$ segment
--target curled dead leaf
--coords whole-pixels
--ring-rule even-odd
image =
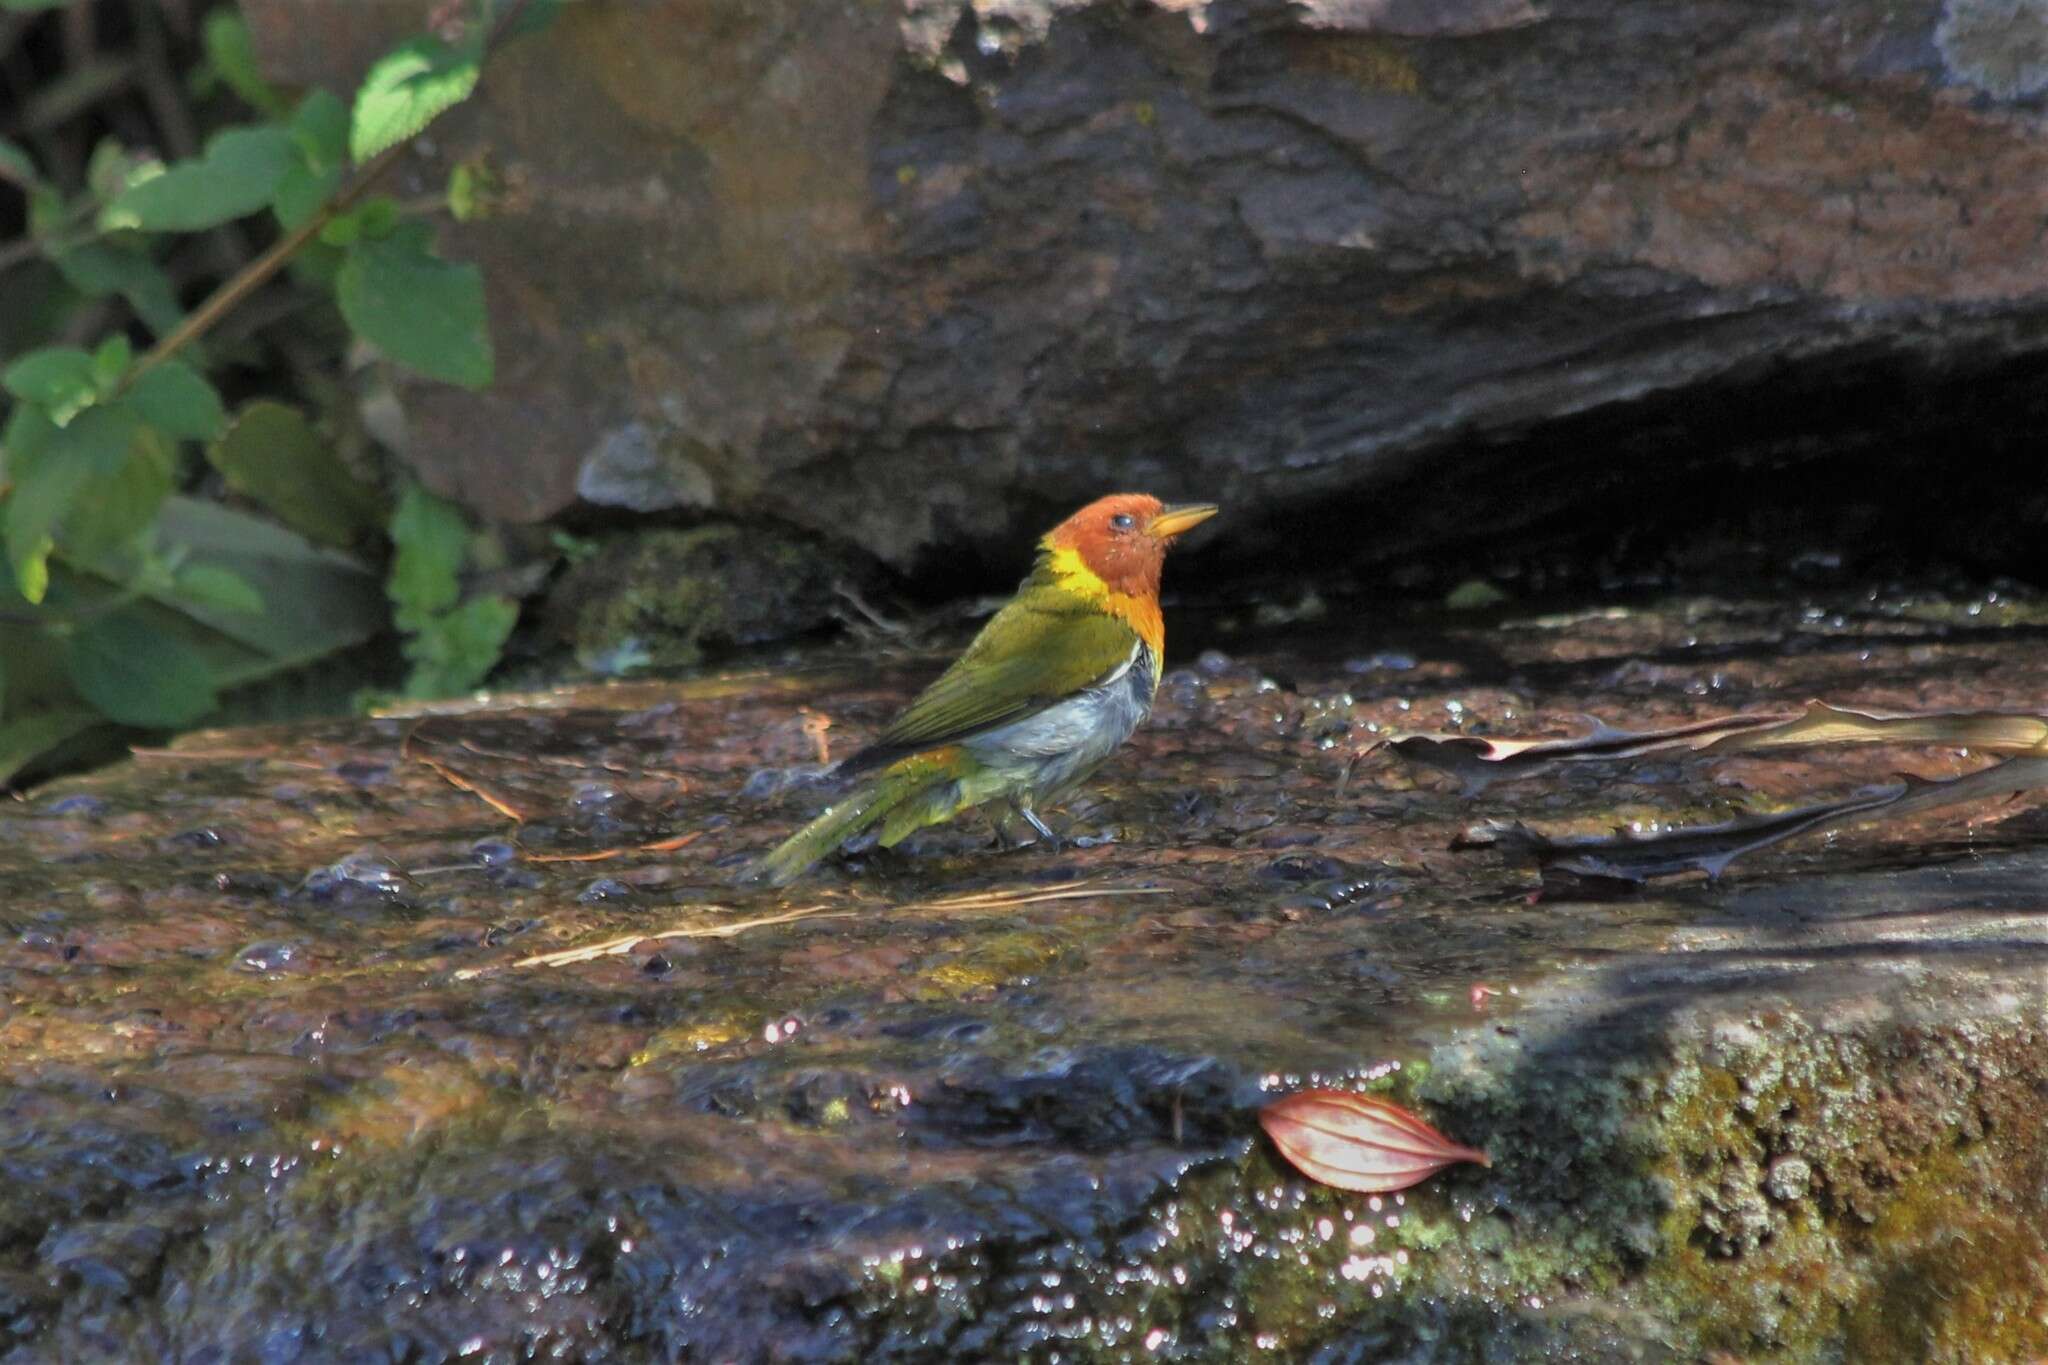
[[[1454,1142],[1411,1111],[1385,1101],[1338,1090],[1318,1089],[1293,1093],[1260,1109],[1260,1123],[1283,1156],[1301,1173],[1318,1182],[1360,1193],[1386,1193],[1409,1188],[1454,1163],[1469,1162],[1492,1166],[1486,1152]]]
[[[1627,731],[1600,724],[1589,734],[1572,738],[1535,740],[1493,739],[1461,734],[1400,733],[1387,737],[1382,746],[1401,757],[1451,772],[1475,793],[1492,783],[1530,776],[1559,764],[1614,761],[1684,751],[1709,756],[1866,743],[1955,745],[2004,754],[2048,754],[2048,713],[1987,711],[1894,712],[1847,709],[1814,699],[1800,711],[1779,711],[1715,718],[1656,730]]]

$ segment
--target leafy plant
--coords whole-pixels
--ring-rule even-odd
[[[476,388],[492,382],[493,357],[480,272],[438,255],[428,214],[475,216],[490,204],[481,166],[464,166],[441,204],[403,204],[372,191],[412,138],[473,93],[494,47],[546,19],[553,5],[526,0],[467,0],[436,11],[435,33],[403,43],[375,64],[348,106],[324,89],[289,97],[262,78],[240,17],[223,8],[205,18],[203,86],[232,93],[259,117],[215,132],[195,155],[165,164],[105,140],[92,154],[80,187],[67,193],[26,148],[0,139],[0,185],[25,197],[27,237],[0,245],[0,271],[36,266],[107,332],[97,344],[31,344],[0,362],[0,549],[0,782],[98,723],[175,729],[215,712],[224,691],[279,674],[397,627],[412,667],[407,694],[434,696],[475,686],[496,662],[518,613],[509,598],[463,599],[461,577],[471,530],[456,507],[412,487],[394,505],[342,455],[326,424],[295,405],[262,396],[230,410],[213,377],[220,364],[201,340],[285,270],[327,299],[348,331],[386,361],[428,379]],[[275,238],[187,312],[166,266],[180,238],[234,224]],[[210,476],[261,516],[180,494]],[[369,560],[392,546],[387,600]],[[70,325],[61,309],[47,309],[46,336]],[[49,8],[40,0],[0,0],[6,10]]]

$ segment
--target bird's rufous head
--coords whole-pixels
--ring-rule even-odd
[[[1113,494],[1089,504],[1065,520],[1044,538],[1050,549],[1070,549],[1114,593],[1139,597],[1156,597],[1165,553],[1174,538],[1218,512],[1214,504],[1165,505],[1157,498],[1143,494]]]

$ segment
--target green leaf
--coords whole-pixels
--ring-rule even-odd
[[[24,185],[35,184],[39,178],[34,164],[25,150],[7,139],[0,138],[0,178],[10,179]]]
[[[150,528],[174,481],[175,462],[172,450],[160,433],[139,426],[128,456],[116,469],[94,474],[75,497],[55,536],[57,544],[67,558],[102,556],[129,545]]]
[[[429,233],[423,224],[407,222],[383,240],[361,240],[351,248],[336,283],[340,307],[348,325],[388,357],[429,377],[474,388],[486,387],[493,379],[494,363],[481,274],[474,265],[450,263],[429,253]]]
[[[103,722],[97,713],[82,709],[69,708],[58,710],[39,710],[0,725],[0,785],[10,781],[38,757],[68,740]]]
[[[326,90],[315,90],[303,99],[291,121],[292,156],[273,196],[272,209],[281,225],[290,230],[314,215],[338,188],[346,165],[348,114],[341,102]]]
[[[414,664],[404,689],[414,699],[457,695],[475,688],[499,661],[505,643],[518,619],[518,607],[513,601],[500,595],[472,599],[453,611],[436,617],[405,644],[405,653]]]
[[[259,615],[266,609],[263,597],[247,580],[230,570],[211,565],[196,564],[186,566],[178,571],[175,581],[175,596],[180,600],[225,611],[247,615]]]
[[[97,392],[102,396],[112,393],[126,372],[133,359],[132,345],[124,334],[116,333],[107,338],[93,354],[94,375]]]
[[[225,411],[214,387],[193,368],[174,358],[160,363],[137,376],[126,397],[143,419],[176,440],[211,440],[219,436],[226,423]]]
[[[370,239],[380,239],[390,237],[400,224],[400,214],[398,204],[391,197],[382,195],[371,197],[362,202],[354,212],[360,226],[360,236]]]
[[[67,664],[72,683],[82,697],[107,717],[126,724],[150,728],[173,728],[188,725],[213,709],[217,702],[213,677],[204,659],[186,643],[153,627],[146,618],[132,609],[117,610],[80,626],[67,641]]]
[[[0,0],[0,11],[28,12],[61,8],[68,4],[71,0]]]
[[[232,128],[213,137],[202,157],[182,162],[121,192],[102,216],[102,225],[110,228],[137,227],[152,231],[198,231],[237,219],[267,207],[289,164],[291,135],[280,127]]]
[[[361,220],[358,214],[351,212],[339,214],[321,226],[318,239],[321,243],[331,247],[344,248],[354,245],[361,237]]]
[[[5,474],[13,489],[0,508],[0,541],[7,546],[7,558],[21,596],[32,603],[41,603],[49,586],[48,556],[53,546],[53,528],[88,475],[82,469],[59,474],[46,469],[42,462],[60,430],[39,407],[22,403],[13,410],[0,443],[7,457]]]
[[[470,222],[482,218],[486,211],[487,192],[481,170],[466,161],[456,165],[451,171],[446,192],[449,213],[459,222]]]
[[[469,97],[478,82],[482,52],[479,42],[470,41],[457,48],[429,35],[404,43],[379,60],[371,69],[357,95],[353,113],[350,142],[351,156],[360,165],[383,151],[416,135],[439,115]]]
[[[290,125],[292,140],[310,167],[316,170],[341,169],[345,167],[348,151],[349,112],[339,99],[326,90],[316,89],[305,97],[293,114]]]
[[[55,542],[81,554],[98,554],[131,540],[147,527],[171,485],[172,463],[168,446],[123,403],[88,408],[63,427],[19,450],[10,443],[9,474],[15,485],[3,508],[5,540],[18,587],[28,601],[40,603],[48,587],[48,557]]]
[[[60,526],[101,482],[116,480],[145,430],[131,412],[121,406],[96,406],[79,413],[70,423],[21,448],[10,443],[8,473],[14,487],[0,512],[9,561],[22,596],[33,603],[41,602],[48,588],[48,558]]]
[[[236,492],[263,506],[296,531],[320,543],[344,548],[356,542],[382,519],[382,497],[351,474],[297,408],[270,401],[257,401],[243,408],[225,435],[208,450],[208,459]]]
[[[68,284],[91,298],[115,293],[125,298],[154,333],[160,336],[174,329],[184,314],[166,272],[142,249],[131,249],[108,242],[90,242],[56,252],[53,258]]]
[[[390,534],[396,548],[386,588],[394,607],[394,618],[401,630],[414,633],[424,628],[434,616],[454,606],[460,595],[459,572],[466,554],[470,526],[458,507],[416,485],[408,487],[391,519]]]
[[[15,406],[4,429],[0,429],[0,449],[7,457],[7,462],[0,464],[0,483],[7,482],[10,476],[17,481],[25,462],[36,460],[55,438],[60,430],[42,408],[24,402]]]
[[[317,213],[338,188],[342,173],[338,168],[323,172],[313,171],[302,162],[295,159],[281,179],[272,199],[272,210],[280,226],[288,230],[296,228]]]
[[[61,424],[97,397],[93,357],[77,347],[50,347],[31,352],[12,363],[0,375],[0,386],[18,398],[44,407]]]
[[[207,60],[213,74],[250,107],[270,117],[279,117],[285,110],[285,97],[264,78],[258,65],[253,42],[246,23],[234,6],[213,9],[207,16],[203,30],[203,42]]]
[[[271,661],[267,667],[221,678],[223,683],[238,683],[300,665],[365,642],[389,627],[389,610],[376,575],[354,558],[317,547],[268,520],[212,502],[173,496],[157,519],[160,539],[186,552],[188,565],[218,566],[252,583],[260,583],[269,602],[291,606],[254,616],[184,600],[175,602],[181,613]]]
[[[87,186],[93,198],[103,204],[110,203],[140,179],[161,172],[161,164],[157,159],[132,152],[114,137],[105,137],[96,143],[87,163]]]

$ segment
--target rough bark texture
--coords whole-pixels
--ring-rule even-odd
[[[1573,474],[1602,455],[1501,443],[1600,404],[1804,370],[1855,372],[1876,357],[1952,370],[2030,353],[2044,344],[2048,10],[2003,0],[1750,4],[1696,0],[1168,0],[1152,5],[1092,0],[661,0],[571,5],[552,31],[507,53],[478,101],[438,129],[407,172],[427,191],[459,160],[488,149],[515,188],[502,214],[449,232],[451,249],[485,266],[503,378],[487,395],[419,385],[406,393],[410,456],[432,485],[499,519],[542,519],[576,503],[775,516],[852,541],[902,567],[934,548],[1016,538],[1111,484],[1215,497],[1266,525],[1315,500],[1422,477],[1449,497],[1404,519],[1405,539],[1484,528],[1490,473],[1513,469],[1492,510],[1569,496]],[[344,87],[381,45],[419,24],[424,4],[244,0],[274,74]]]

